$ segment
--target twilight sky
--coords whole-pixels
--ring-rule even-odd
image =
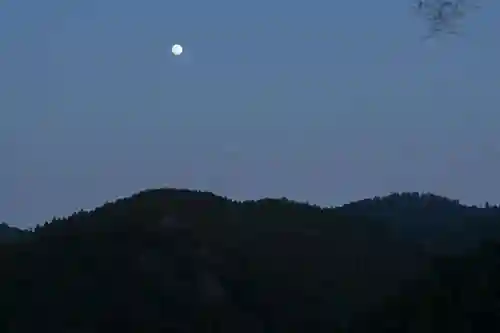
[[[65,216],[81,208],[87,209],[146,188],[166,186],[207,190],[237,199],[284,196],[323,205],[339,205],[353,200],[400,191],[429,191],[474,204],[500,202],[499,172],[500,168],[500,20],[500,1],[484,0],[483,8],[468,15],[463,25],[463,36],[423,43],[425,29],[420,19],[411,13],[411,0],[306,1],[160,0],[3,0],[0,4],[0,220],[23,227],[41,223],[53,216]],[[182,43],[186,53],[175,59],[170,54],[171,43]]]

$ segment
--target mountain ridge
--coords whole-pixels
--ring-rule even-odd
[[[85,210],[81,210],[72,214],[72,215],[91,212],[109,205],[116,204],[138,197],[149,195],[153,193],[162,193],[172,195],[197,195],[198,197],[215,198],[237,204],[254,203],[276,202],[311,206],[315,208],[338,210],[344,212],[366,210],[368,214],[376,215],[380,214],[378,209],[374,212],[369,210],[377,206],[384,207],[395,199],[411,199],[407,202],[413,203],[413,208],[429,209],[428,203],[436,203],[449,207],[448,211],[454,211],[461,212],[468,209],[471,213],[487,212],[491,214],[496,213],[500,214],[500,207],[497,205],[491,205],[485,201],[485,206],[481,207],[474,205],[467,205],[462,203],[457,199],[451,199],[445,196],[437,195],[427,192],[395,192],[382,196],[376,196],[358,200],[335,206],[324,206],[295,200],[284,197],[266,197],[258,199],[240,200],[235,200],[225,196],[219,195],[209,191],[205,191],[190,189],[180,189],[169,187],[159,187],[161,188],[146,189],[125,197],[121,197],[114,200],[108,201],[93,209]],[[1,225],[20,230],[25,230],[2,221]],[[53,220],[65,219],[63,217],[54,217]],[[45,223],[51,222],[47,220]]]
[[[285,198],[236,201],[207,192],[166,188],[141,191],[131,196],[106,203],[92,210],[76,212],[65,218],[57,218],[38,226],[22,241],[0,243],[0,264],[4,271],[0,278],[0,307],[7,309],[0,313],[0,329],[7,332],[31,332],[42,329],[61,333],[73,329],[107,333],[109,325],[129,331],[213,332],[279,332],[342,331],[373,332],[371,328],[358,328],[354,323],[372,318],[371,313],[384,313],[384,321],[393,315],[393,303],[419,302],[418,297],[428,292],[431,298],[437,292],[433,282],[435,272],[449,272],[447,258],[454,258],[452,267],[465,271],[471,254],[480,251],[482,244],[500,241],[500,221],[497,207],[469,208],[447,198],[425,194],[405,193],[360,201],[335,208],[327,208],[293,201]],[[486,270],[496,258],[496,254],[481,255]],[[411,293],[413,283],[430,280],[418,285],[422,293]],[[387,298],[402,297],[387,303]],[[427,222],[427,216],[438,216]]]

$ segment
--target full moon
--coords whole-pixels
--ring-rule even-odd
[[[183,50],[182,46],[178,44],[174,44],[172,47],[172,53],[174,56],[178,56],[182,54]]]

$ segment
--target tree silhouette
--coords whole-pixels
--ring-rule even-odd
[[[427,38],[434,37],[441,34],[457,34],[459,31],[459,25],[462,21],[468,11],[479,7],[478,0],[418,0],[415,5],[415,8],[419,16],[423,18],[428,26],[429,32]]]

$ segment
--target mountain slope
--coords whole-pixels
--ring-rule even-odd
[[[28,241],[3,244],[0,249],[0,262],[4,273],[0,277],[0,305],[5,311],[0,314],[0,329],[16,332],[50,331],[63,332],[72,329],[84,329],[90,332],[109,331],[109,327],[128,331],[217,332],[325,332],[348,327],[359,318],[374,310],[385,309],[386,299],[414,280],[427,276],[435,255],[440,253],[427,246],[425,235],[413,236],[414,242],[408,242],[409,229],[421,223],[430,228],[444,218],[448,221],[437,228],[442,235],[455,222],[486,239],[499,232],[497,211],[463,207],[437,197],[417,197],[409,204],[405,194],[364,201],[335,209],[328,209],[281,199],[238,202],[206,192],[170,189],[148,190],[86,212],[82,211],[66,218],[56,219],[37,228]],[[450,233],[450,245],[459,244],[464,237]],[[486,232],[479,232],[482,226],[491,226]],[[427,216],[437,222],[428,223]]]
[[[0,243],[12,242],[16,242],[21,240],[29,235],[29,232],[24,230],[9,226],[7,223],[0,223]]]
[[[484,240],[500,240],[500,230],[498,226],[500,219],[500,208],[496,206],[490,206],[483,208],[461,205],[458,200],[453,200],[431,194],[409,193],[397,193],[380,198],[367,199],[351,203],[338,208],[343,214],[351,216],[367,216],[382,219],[390,225],[390,229],[402,239],[416,243],[432,253],[448,254],[461,253],[479,246]]]

